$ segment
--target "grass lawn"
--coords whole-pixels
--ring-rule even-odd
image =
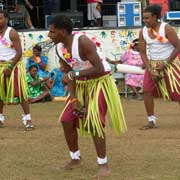
[[[58,118],[63,106],[62,102],[55,103],[49,102],[47,103],[40,103],[31,105],[31,111],[35,127],[34,131],[25,132],[21,120],[22,108],[18,105],[13,105],[5,106],[4,113],[6,116],[5,127],[0,129],[0,180],[90,180],[97,170],[96,155],[91,137],[80,137],[79,141],[81,153],[83,160],[83,165],[76,169],[69,171],[65,171],[61,168],[69,159],[69,154],[64,137],[61,125],[58,121]],[[112,180],[180,180],[180,107],[177,103],[169,102],[164,102],[160,100],[156,100],[156,113],[158,117],[158,129],[142,131],[138,128],[146,123],[146,116],[143,101],[121,99],[124,109],[128,127],[128,132],[118,137],[113,134],[109,124],[107,126],[107,147],[109,163],[112,172],[111,176],[103,179]]]

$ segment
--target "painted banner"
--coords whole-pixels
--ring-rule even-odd
[[[133,29],[112,29],[104,30],[106,29],[96,30],[87,30],[75,31],[72,33],[78,33],[86,35],[93,41],[97,43],[100,48],[99,55],[105,57],[107,57],[113,60],[119,60],[121,55],[128,49],[130,44],[132,40],[138,37],[140,29],[139,28],[135,28]],[[39,44],[42,48],[43,54],[48,56],[48,70],[51,70],[50,71],[56,67],[59,67],[59,61],[57,55],[56,57],[55,49],[52,42],[49,39],[47,35],[48,35],[48,31],[31,31],[27,32],[19,32],[20,37],[23,50],[23,59],[25,62],[28,57],[32,56],[32,49],[35,44]],[[175,29],[179,37],[180,37],[180,28],[176,27],[175,28]]]
[[[119,59],[121,54],[122,54],[128,49],[130,42],[134,39],[138,37],[139,33],[139,29],[114,29],[106,30],[100,29],[102,30],[87,30],[75,31],[72,33],[79,33],[87,36],[93,41],[99,43],[99,46],[101,50],[98,52],[100,52],[102,56],[107,57],[113,60],[117,60]],[[48,38],[47,33],[48,35],[48,31],[31,31],[29,32],[19,32],[23,50],[23,59],[25,62],[28,57],[32,56],[32,49],[35,44],[39,44],[42,48],[43,52],[43,54],[48,56],[49,61],[48,62],[48,69],[51,70],[54,68],[59,66],[58,58],[57,58],[53,44]]]

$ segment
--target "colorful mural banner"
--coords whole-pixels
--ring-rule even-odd
[[[97,47],[98,47],[99,51],[98,51],[100,56],[107,57],[113,60],[115,60],[119,59],[121,54],[122,54],[128,49],[130,42],[134,39],[138,37],[140,29],[110,29],[106,30],[103,29],[99,30],[87,30],[75,31],[72,33],[79,33],[87,36],[94,42],[95,42]],[[23,50],[23,60],[26,61],[26,59],[32,55],[32,49],[35,44],[39,44],[42,48],[43,52],[43,54],[48,56],[49,61],[48,65],[48,69],[51,70],[54,68],[59,66],[58,59],[55,52],[55,49],[52,42],[48,39],[48,31],[32,31],[28,32],[19,32]]]

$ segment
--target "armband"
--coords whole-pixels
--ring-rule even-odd
[[[69,71],[67,74],[67,75],[70,80],[74,80],[73,71]]]

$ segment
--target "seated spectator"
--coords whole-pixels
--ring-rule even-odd
[[[51,81],[49,86],[51,93],[52,96],[55,97],[67,96],[67,91],[66,89],[65,91],[66,87],[62,82],[62,78],[63,74],[61,70],[58,68],[54,68],[50,73],[50,79]]]
[[[108,58],[105,59],[110,63],[115,64],[122,63],[134,66],[143,67],[143,62],[140,55],[139,48],[139,39],[134,39],[131,44],[130,47],[130,49],[125,52],[118,61],[113,61]],[[143,83],[144,75],[134,74],[126,74],[125,79],[125,83],[132,89],[133,93],[132,97],[131,98],[135,99],[142,100],[143,98],[139,92],[139,91],[142,87]]]
[[[42,51],[42,50],[41,46],[37,45],[36,44],[33,48],[33,56],[27,59],[26,67],[27,71],[31,65],[36,65],[38,69],[38,75],[43,78],[46,77],[47,77],[48,74],[46,70],[48,62],[48,58],[45,56],[41,55]]]
[[[28,99],[30,103],[33,103],[41,101],[46,97],[50,96],[50,92],[46,86],[45,83],[49,78],[50,77],[40,78],[39,74],[37,74],[38,70],[37,66],[35,65],[31,65],[29,68],[29,72],[27,74],[28,93]]]

